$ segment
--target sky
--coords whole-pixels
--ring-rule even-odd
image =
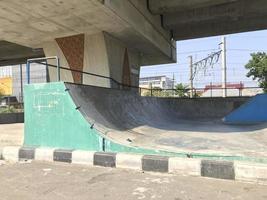
[[[262,31],[250,32],[236,34],[226,35],[227,61],[227,82],[232,83],[244,83],[246,87],[257,86],[257,82],[252,80],[252,78],[247,78],[246,75],[248,71],[244,67],[251,57],[250,54],[254,52],[267,52],[267,30]],[[181,41],[177,41],[177,63],[164,65],[145,66],[141,68],[140,77],[144,77],[158,75],[165,75],[171,78],[174,76],[176,83],[182,83],[188,86],[189,82],[189,56],[192,55],[194,63],[206,57],[213,52],[218,51],[222,36],[215,36],[217,37],[212,37]],[[220,84],[222,80],[221,69],[221,58],[218,63],[213,66],[214,67],[208,66],[205,74],[203,70],[199,70],[194,80],[194,86],[199,88],[211,83]]]

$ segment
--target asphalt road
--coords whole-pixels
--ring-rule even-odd
[[[5,163],[0,165],[0,200],[42,200],[46,199],[53,200],[100,200],[104,199],[115,200],[158,199],[171,200],[198,200],[205,199],[210,200],[214,199],[221,200],[239,199],[250,200],[267,200],[267,186],[230,181],[193,177],[186,177],[167,174],[143,173],[141,172],[107,168],[80,166],[71,164],[53,163],[43,163],[33,162],[31,163],[9,164]]]

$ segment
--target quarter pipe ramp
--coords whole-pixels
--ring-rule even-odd
[[[262,160],[267,154],[267,124],[244,126],[223,124],[221,118],[246,101],[246,99],[232,100],[205,100],[178,100],[174,98],[163,98],[141,97],[133,92],[59,82],[51,83],[27,85],[25,89],[25,134],[24,145],[33,147],[40,146],[45,147],[115,152],[123,152],[177,156],[188,156],[231,159],[258,158]]]

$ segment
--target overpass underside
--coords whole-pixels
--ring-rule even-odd
[[[214,102],[208,102],[205,106],[197,103],[198,99],[186,100],[184,105],[180,102],[175,103],[176,99],[144,98],[139,96],[131,91],[125,90],[109,89],[113,86],[110,79],[127,85],[138,86],[140,66],[172,62],[176,61],[176,40],[253,30],[265,29],[267,25],[265,18],[267,9],[266,0],[146,0],[29,0],[25,1],[9,0],[1,0],[0,5],[0,63],[5,64],[26,61],[28,57],[48,56],[58,56],[61,65],[69,70],[60,70],[61,80],[68,83],[61,82],[38,84],[28,84],[25,88],[25,136],[24,145],[29,147],[38,146],[57,148],[78,149],[95,151],[126,152],[166,155],[181,155],[190,157],[193,151],[195,157],[199,157],[205,153],[204,157],[246,160],[253,159],[266,162],[267,152],[266,143],[266,124],[246,126],[223,124],[220,118],[227,115],[238,103],[225,104],[228,100],[222,99],[222,104]],[[266,95],[255,99],[231,116],[238,122],[240,116],[249,118],[245,123],[266,123]],[[50,65],[55,65],[54,61],[50,61],[49,73],[51,81],[57,81],[57,70]],[[204,121],[206,115],[215,114],[221,107],[224,114],[216,117],[212,116]],[[184,120],[187,116],[191,116],[195,113],[202,114],[196,119]],[[90,75],[88,73],[98,74],[110,78],[105,79]],[[214,156],[214,152],[223,153]],[[94,86],[103,86],[108,88],[98,87]],[[256,120],[252,118],[257,116]]]
[[[26,2],[11,0],[5,0],[0,3],[1,26],[0,31],[0,65],[15,64],[23,62],[32,57],[56,56],[60,58],[61,66],[72,69],[107,76],[121,83],[138,86],[139,66],[176,62],[176,50],[175,41],[179,40],[224,34],[267,29],[267,0],[186,0],[85,0],[30,0]],[[99,85],[110,87],[111,83],[91,77],[63,70],[61,76],[64,81]],[[56,80],[55,71],[52,67],[49,72],[51,81]]]
[[[189,39],[219,35],[266,29],[267,25],[266,19],[267,15],[267,2],[263,0],[191,0],[183,1],[185,0],[149,0],[148,2],[149,10],[155,15],[161,15],[163,27],[167,30],[171,30],[174,40],[180,40]]]

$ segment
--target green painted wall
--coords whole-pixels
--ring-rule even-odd
[[[76,108],[76,106],[67,91],[63,82],[55,82],[53,83],[33,84],[25,86],[25,97],[24,101],[25,105],[25,132],[24,145],[36,147],[36,146],[47,147],[71,149],[75,149],[97,151],[103,151],[103,138],[97,130],[91,129],[91,125],[86,121],[82,115]],[[159,152],[152,150],[148,150],[140,148],[130,147],[114,143],[106,138],[104,141],[104,150],[112,152],[130,152],[139,153],[156,154]]]
[[[28,146],[39,146],[80,149],[93,150],[101,150],[102,139],[97,134],[95,130],[91,129],[76,107],[66,89],[64,83],[60,82],[59,83],[37,84],[29,85],[25,86],[25,135],[24,144]]]

